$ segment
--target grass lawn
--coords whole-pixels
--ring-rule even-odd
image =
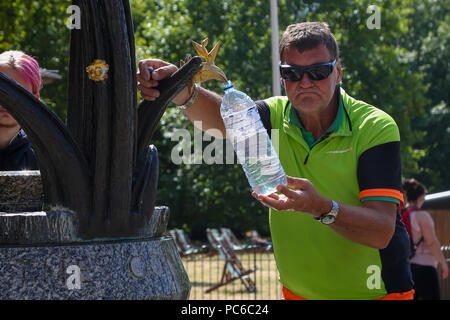
[[[252,300],[256,299],[261,300],[277,300],[281,299],[281,286],[278,280],[278,272],[272,252],[257,253],[251,252],[237,254],[238,258],[241,262],[245,270],[256,268],[255,272],[250,273],[250,279],[255,283],[256,291],[252,293],[248,292],[241,280],[237,279],[209,293],[204,293],[207,289],[220,283],[225,263],[219,255],[209,256],[205,254],[198,254],[193,257],[183,257],[182,260],[189,277],[191,284],[190,300]]]

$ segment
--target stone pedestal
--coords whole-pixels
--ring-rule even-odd
[[[35,211],[42,211],[42,204],[43,192],[41,179],[39,171],[0,171],[0,212],[12,212]]]
[[[86,241],[77,237],[78,221],[76,214],[63,208],[53,208],[47,211],[32,211],[42,207],[42,200],[39,172],[22,174],[15,172],[0,172],[0,189],[3,193],[0,197],[0,299],[188,299],[190,287],[188,278],[172,238],[164,236],[169,216],[169,209],[165,207],[156,207],[149,222],[134,237],[103,239],[97,239]]]
[[[186,299],[189,295],[189,281],[172,239],[167,237],[106,241],[98,241],[90,243],[79,243],[45,246],[0,246],[0,299],[7,299]]]

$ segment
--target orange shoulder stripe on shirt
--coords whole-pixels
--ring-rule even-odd
[[[377,189],[369,189],[361,191],[359,195],[360,199],[367,197],[373,197],[380,196],[391,197],[399,200],[401,204],[400,207],[402,207],[404,203],[403,193],[397,190],[393,189],[386,189],[381,188]]]

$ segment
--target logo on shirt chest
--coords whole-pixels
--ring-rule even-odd
[[[325,152],[328,154],[340,154],[349,152],[353,150],[353,148],[351,147],[348,148],[343,150],[333,150]]]

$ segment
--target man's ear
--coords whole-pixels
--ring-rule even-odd
[[[338,74],[337,82],[338,84],[342,82],[342,67],[340,61],[340,59],[339,59],[337,64],[336,67]]]
[[[284,90],[284,94],[286,94],[286,86],[285,81],[284,79],[280,77],[281,87],[282,90]]]

